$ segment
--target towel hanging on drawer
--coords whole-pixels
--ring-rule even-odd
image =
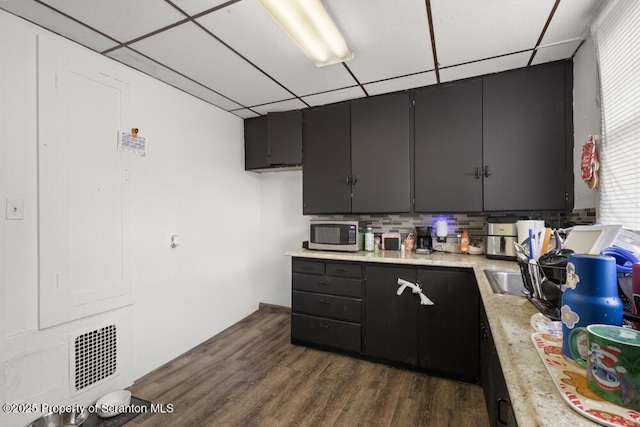
[[[419,285],[413,283],[400,278],[398,278],[397,282],[400,286],[396,294],[400,296],[407,287],[411,288],[413,293],[419,295],[420,299],[420,305],[434,305],[434,302],[429,299],[423,292]]]

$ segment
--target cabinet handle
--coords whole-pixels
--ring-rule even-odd
[[[484,323],[480,325],[481,335],[481,340],[483,341],[487,341],[488,339],[488,334],[487,327]]]
[[[475,177],[476,179],[480,179],[482,176],[481,168],[479,167],[476,168]]]
[[[510,406],[510,403],[506,400],[502,398],[498,398],[497,401],[497,405],[496,409],[497,413],[497,420],[500,425],[508,425],[508,419],[507,417],[503,418],[503,413],[502,409],[504,404],[508,405],[506,406],[507,410]]]
[[[355,175],[351,175],[351,181],[352,185],[355,185],[358,181],[357,176]]]
[[[329,286],[330,284],[330,283],[325,281],[322,281],[318,282],[318,285],[323,286]]]
[[[484,177],[487,178],[492,175],[492,171],[490,170],[489,166],[485,166],[484,171]]]
[[[327,305],[331,303],[331,300],[321,299],[320,298],[319,303],[323,304],[327,304]]]
[[[331,326],[327,324],[325,324],[320,322],[319,324],[318,322],[318,326],[322,328],[327,329]]]
[[[336,269],[336,273],[337,272],[345,273],[348,272],[348,269],[343,268],[340,268]]]
[[[344,183],[348,185],[352,184],[351,183],[351,177],[350,175],[346,175],[345,178]]]
[[[307,271],[309,271],[313,269],[313,267],[306,265],[308,266],[304,266],[303,265],[302,270]]]

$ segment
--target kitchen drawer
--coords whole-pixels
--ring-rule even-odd
[[[307,314],[360,323],[361,319],[361,300],[330,295],[296,291],[294,290],[292,294],[292,310],[295,312],[302,312]]]
[[[358,278],[362,277],[362,268],[360,264],[348,264],[336,263],[326,262],[326,274],[331,276],[348,277]]]
[[[292,288],[295,290],[314,292],[351,297],[355,297],[360,298],[362,294],[362,280],[358,279],[308,275],[304,274],[292,273]]]
[[[291,319],[291,337],[292,341],[298,340],[331,347],[348,351],[360,353],[361,349],[361,326],[357,324],[340,321],[326,319],[293,313]]]
[[[325,271],[325,267],[324,262],[320,261],[311,261],[299,259],[292,259],[292,271],[295,272],[308,274],[323,275]]]

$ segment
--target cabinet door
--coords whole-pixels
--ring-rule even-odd
[[[303,148],[304,152],[303,163],[303,214],[351,213],[351,186],[349,177],[351,170],[350,103],[341,103],[332,106],[316,108],[305,111],[304,116]]]
[[[415,145],[414,170],[415,212],[463,212],[482,211],[482,181],[480,172],[482,168],[482,80],[472,80],[443,86],[435,86],[417,90],[415,96]]]
[[[479,333],[480,314],[479,309],[479,295],[474,275],[471,271],[430,269],[418,271],[417,277],[425,295],[435,303],[431,306],[420,306],[418,318],[419,367],[440,372],[444,374],[466,380],[477,381],[479,377],[480,346]]]
[[[567,160],[567,139],[565,129],[565,109],[571,107],[570,91],[565,92],[565,79],[570,76],[570,64],[565,61],[487,76],[483,81],[483,123],[484,165],[491,174],[484,179],[484,211],[524,210],[564,210],[569,181],[572,177],[572,172]]]
[[[405,93],[394,94],[356,100],[351,102],[351,125],[352,173],[357,180],[353,185],[352,212],[357,213],[382,213],[407,212],[411,211],[410,194],[410,153],[409,130],[409,95]]]
[[[417,365],[417,316],[419,300],[408,288],[402,293],[399,297],[396,293],[398,289],[397,279],[401,278],[415,283],[416,273],[414,269],[394,267],[366,266],[365,277],[365,308],[364,325],[365,343],[364,353],[368,356],[413,365]]]
[[[245,152],[245,170],[251,170],[269,167],[267,156],[267,116],[261,116],[261,117],[245,119],[244,124]]]
[[[267,116],[267,130],[268,160],[271,165],[300,165],[302,162],[302,112],[298,110],[294,111],[269,113]]]

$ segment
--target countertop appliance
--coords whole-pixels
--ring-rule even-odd
[[[505,217],[489,217],[486,222],[485,255],[488,258],[510,260],[516,260],[516,256],[514,244],[517,240],[517,231],[516,222],[519,218]]]
[[[432,249],[432,227],[424,226],[416,227],[416,253],[421,254],[429,254]]]
[[[360,232],[360,225],[358,221],[339,221],[317,220],[312,220],[310,223],[310,231],[308,249],[353,252],[363,249],[363,239]]]

